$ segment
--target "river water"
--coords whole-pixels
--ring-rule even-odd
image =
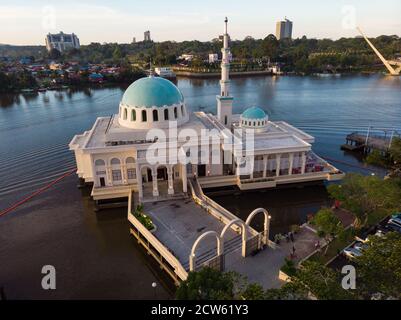
[[[71,176],[25,205],[0,219],[0,283],[9,298],[166,298],[171,296],[171,284],[129,235],[125,209],[95,213],[87,190],[78,190],[76,176]],[[356,131],[366,131],[368,126],[401,132],[401,79],[396,77],[372,76],[345,76],[337,78],[293,77],[265,77],[237,78],[232,81],[232,93],[234,97],[234,112],[239,113],[248,107],[256,105],[266,110],[272,120],[284,120],[315,136],[314,152],[340,162],[333,162],[340,170],[383,175],[383,171],[377,168],[364,166],[356,156],[339,150],[346,134]],[[125,88],[102,88],[57,92],[51,91],[34,95],[0,95],[0,211],[11,205],[74,166],[74,158],[67,145],[74,135],[90,129],[97,116],[108,116],[116,112]],[[306,186],[302,188],[271,190],[262,193],[256,192],[230,197],[216,195],[215,199],[243,218],[255,207],[262,206],[271,210],[273,232],[285,232],[289,225],[302,222],[308,213],[313,213],[328,202],[324,186]],[[178,79],[177,83],[191,111],[215,112],[216,98],[219,88],[219,80]],[[57,271],[58,287],[53,292],[40,289],[41,267],[46,264],[54,265]],[[157,289],[152,289],[151,282],[157,282]]]

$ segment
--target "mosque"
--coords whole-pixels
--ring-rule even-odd
[[[108,117],[98,117],[91,129],[75,136],[69,144],[70,150],[74,151],[77,165],[77,174],[83,182],[93,184],[92,196],[95,201],[124,198],[132,191],[140,202],[155,201],[187,196],[188,179],[196,178],[202,187],[208,188],[233,186],[242,190],[273,188],[279,185],[313,181],[336,180],[343,178],[344,174],[311,151],[314,137],[283,121],[271,121],[266,113],[262,108],[254,106],[247,109],[241,114],[232,114],[233,97],[230,93],[230,53],[226,19],[225,24],[222,53],[220,92],[217,96],[217,110],[216,115],[202,112],[189,112],[185,103],[185,98],[178,88],[170,81],[159,77],[151,76],[137,80],[127,88],[119,105],[118,114]],[[205,137],[204,132],[212,132],[211,139]]]

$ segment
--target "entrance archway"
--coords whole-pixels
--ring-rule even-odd
[[[169,186],[169,179],[171,179],[171,170],[168,169],[167,166],[163,165],[159,165],[156,170],[157,174],[157,186],[159,194],[160,195],[166,195],[170,193],[171,193]]]
[[[194,271],[195,269],[196,256],[195,253],[197,247],[202,240],[207,237],[214,237],[216,238],[217,246],[217,256],[219,256],[224,252],[224,248],[222,246],[222,242],[219,235],[214,231],[207,231],[198,237],[196,241],[194,243],[191,250],[189,258],[190,271]]]
[[[222,247],[224,251],[224,236],[227,231],[228,230],[232,227],[231,226],[235,224],[240,226],[241,227],[242,239],[242,256],[245,257],[246,257],[246,248],[247,234],[246,225],[242,220],[238,219],[233,219],[224,227],[220,235],[220,237],[222,241]]]
[[[264,227],[263,231],[262,240],[263,244],[268,245],[269,243],[269,238],[270,224],[271,216],[269,215],[267,210],[263,208],[258,208],[251,212],[247,219],[246,220],[245,224],[249,227],[252,220],[257,214],[262,213],[264,214]]]

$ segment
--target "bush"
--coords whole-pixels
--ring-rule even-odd
[[[285,273],[286,274],[291,277],[295,275],[297,270],[295,266],[295,263],[291,260],[286,258],[285,260],[285,264],[281,267],[281,271]]]
[[[144,215],[143,208],[144,210],[143,205],[138,205],[135,210],[134,215],[138,220],[142,224],[149,230],[153,230],[155,227],[153,223],[151,218],[145,214]]]

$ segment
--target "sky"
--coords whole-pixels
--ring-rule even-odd
[[[293,37],[300,37],[305,35],[309,38],[328,38],[353,37],[358,35],[355,27],[359,25],[368,36],[373,37],[384,34],[401,36],[401,0],[277,0],[273,1],[269,0],[201,0],[197,1],[187,0],[96,0],[45,1],[41,0],[0,0],[0,43],[5,44],[30,45],[44,45],[45,35],[50,32],[76,33],[82,45],[94,42],[107,42],[130,43],[134,37],[139,41],[143,40],[143,31],[150,30],[153,41],[172,40],[176,41],[193,40],[208,41],[223,33],[223,20],[226,15],[229,19],[229,33],[233,39],[242,39],[248,36],[263,38],[275,31],[275,22],[287,17],[294,22]]]

